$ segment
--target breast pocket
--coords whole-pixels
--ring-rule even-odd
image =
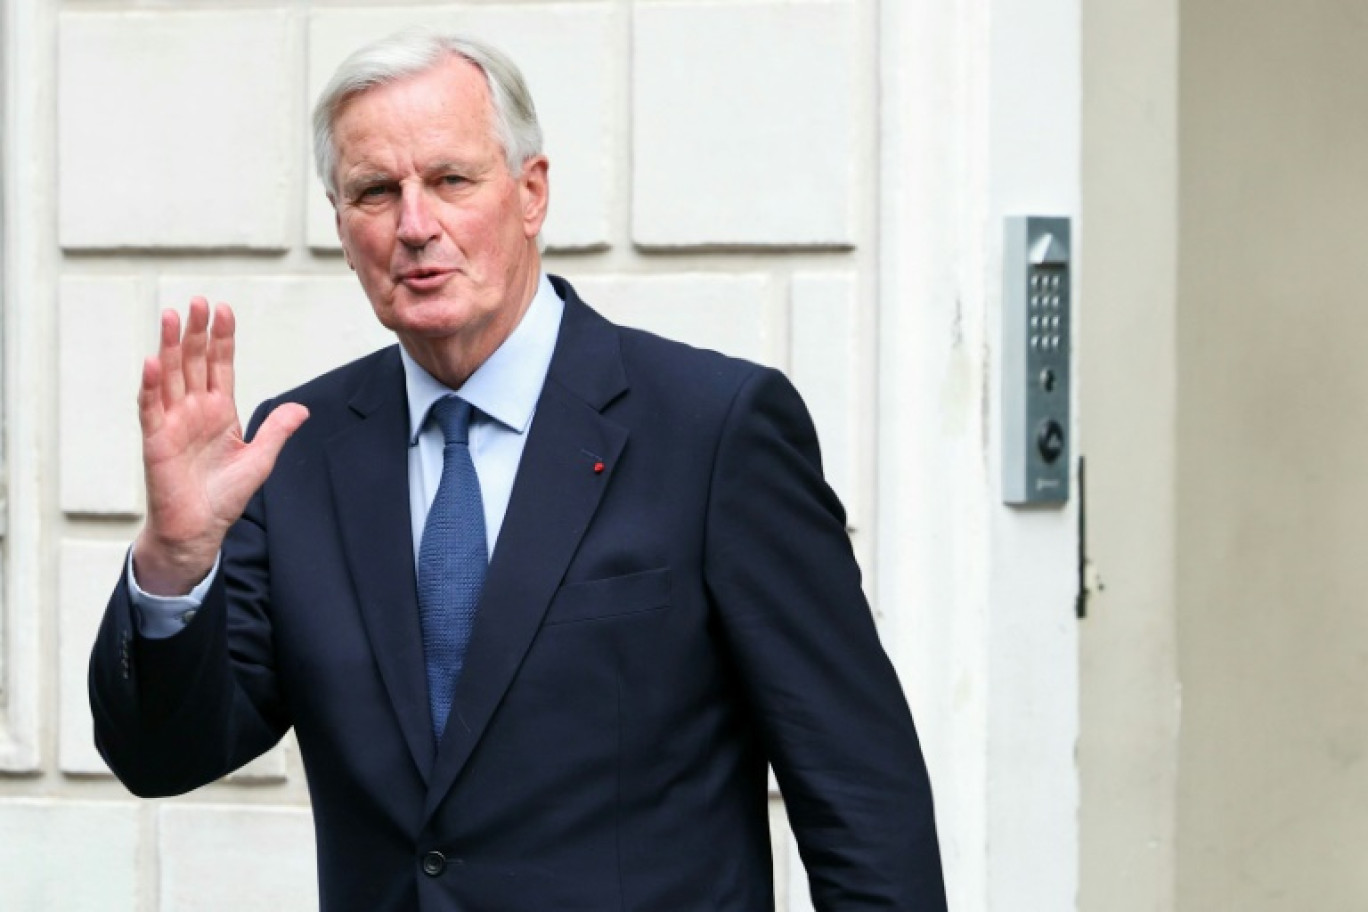
[[[670,605],[671,577],[668,567],[620,576],[569,584],[562,587],[553,599],[543,622],[543,626],[608,619],[666,608]]]

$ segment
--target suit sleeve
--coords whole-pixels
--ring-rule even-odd
[[[88,682],[96,745],[111,770],[135,794],[146,797],[180,794],[209,783],[246,763],[274,745],[290,726],[276,688],[269,620],[262,493],[257,492],[225,541],[222,565],[193,620],[172,638],[152,639],[141,636],[125,572],[110,598],[92,651]],[[251,422],[254,429],[269,408],[263,405]]]
[[[736,396],[720,438],[709,499],[705,575],[726,640],[762,734],[809,875],[813,901],[818,912],[854,910],[945,910],[945,899],[930,787],[914,724],[894,670],[879,641],[844,524],[844,511],[822,477],[815,430],[797,393],[782,375],[765,369],[746,382]]]

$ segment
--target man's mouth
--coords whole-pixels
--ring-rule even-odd
[[[411,289],[421,291],[433,290],[443,285],[454,270],[443,267],[415,267],[401,271],[398,276],[398,281]]]

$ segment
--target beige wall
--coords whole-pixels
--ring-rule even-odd
[[[1183,715],[1178,802],[1178,908],[1187,912],[1362,909],[1368,906],[1368,765],[1368,419],[1368,53],[1368,8],[1359,0],[1188,0],[1182,5],[1178,425],[1178,603]]]
[[[1368,9],[1360,1],[1090,0],[1084,4],[1083,209],[1082,419],[1089,473],[1088,542],[1098,580],[1080,642],[1081,910],[1198,912],[1358,910],[1368,907],[1368,875],[1360,861],[1368,834],[1368,615],[1362,608],[1368,588],[1368,478],[1365,474],[1368,328],[1368,172]]]
[[[1174,815],[1180,708],[1176,661],[1175,571],[1176,360],[1178,0],[1084,0],[1082,30],[1082,259],[1079,355],[1082,450],[1086,457],[1087,545],[1095,577],[1079,640],[1080,666],[1080,872],[1079,909],[1088,912],[1166,912],[1173,908],[1175,850]]]

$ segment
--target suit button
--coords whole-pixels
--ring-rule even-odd
[[[426,853],[421,860],[421,866],[424,873],[430,876],[435,877],[439,876],[443,871],[446,865],[446,859],[442,853],[434,850]]]

